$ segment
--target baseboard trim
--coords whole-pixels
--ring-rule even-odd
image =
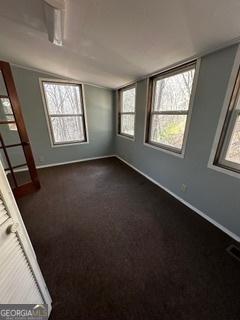
[[[96,157],[86,158],[75,160],[63,162],[54,163],[43,165],[37,165],[36,168],[39,169],[51,167],[60,166],[68,164],[71,164],[81,162],[97,160],[106,158],[115,157],[117,156],[115,155],[105,155],[107,156],[102,156]],[[26,168],[23,168],[15,170],[15,172],[20,172],[25,171],[28,169]]]
[[[124,163],[143,176],[149,180],[153,183],[167,192],[179,201],[188,207],[196,213],[215,226],[232,238],[238,242],[240,242],[240,236],[237,235],[211,218],[200,210],[195,207],[185,200],[180,197],[170,190],[162,185],[151,177],[140,170],[121,157],[115,154],[111,155],[101,156],[97,157],[85,158],[77,160],[63,162],[57,163],[53,163],[45,165],[41,165],[37,166],[36,165],[37,169],[52,167],[58,166],[75,163],[89,161],[97,160],[106,158],[115,157]],[[25,168],[16,170],[16,172],[26,171],[28,169]]]
[[[211,218],[200,210],[195,207],[188,202],[177,195],[167,188],[162,185],[152,178],[138,169],[134,166],[124,159],[117,155],[116,154],[116,158],[117,158],[124,163],[149,180],[153,183],[167,192],[179,201],[188,207],[206,220],[235,240],[240,243],[240,237],[234,233]]]

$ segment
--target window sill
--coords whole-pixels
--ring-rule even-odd
[[[133,137],[121,134],[117,134],[118,137],[124,138],[133,142],[135,141],[135,137]]]
[[[69,143],[57,144],[53,144],[51,141],[51,147],[54,148],[64,147],[73,146],[80,145],[89,144],[89,141],[82,141],[84,142]]]
[[[209,163],[208,166],[208,168],[214,170],[223,174],[226,174],[232,177],[234,177],[240,179],[240,173],[239,173],[235,171],[231,171],[233,170],[229,169],[216,165],[212,163]]]
[[[183,159],[184,157],[184,152],[180,153],[175,152],[171,150],[163,148],[160,145],[159,147],[149,143],[145,142],[144,141],[144,146],[146,146],[152,148],[161,152],[163,152]]]

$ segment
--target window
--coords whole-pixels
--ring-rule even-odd
[[[82,86],[78,84],[60,82],[46,81],[42,81],[42,85],[46,110],[47,117],[50,131],[51,139],[53,145],[57,145],[70,144],[84,142],[87,140],[86,135],[86,129],[84,112],[82,92]]]
[[[133,86],[129,86],[119,90],[119,117],[118,128],[118,132],[120,135],[127,136],[131,138],[134,138],[135,132],[135,107],[136,91],[136,87],[135,85]]]
[[[232,170],[240,173],[240,71],[238,71],[238,75],[234,87],[227,113],[222,131],[215,158],[214,163],[215,164],[224,168]]]
[[[0,98],[1,106],[2,111],[7,121],[9,122],[8,125],[9,130],[14,131],[18,130],[17,129],[17,128],[11,105],[9,98],[4,96],[1,96]]]
[[[196,63],[194,62],[157,75],[151,78],[149,84],[149,93],[148,116],[146,142],[149,144],[178,153],[182,153],[186,141],[187,129],[189,124],[190,104],[195,71],[195,67]]]

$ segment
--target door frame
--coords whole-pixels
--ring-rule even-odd
[[[3,78],[8,96],[7,97],[10,101],[13,112],[14,117],[20,139],[19,146],[22,146],[23,150],[26,160],[26,164],[29,170],[29,173],[32,181],[27,183],[20,186],[16,186],[13,192],[16,197],[20,197],[31,192],[38,190],[40,187],[37,171],[30,144],[22,112],[13,77],[10,65],[9,63],[4,61],[0,61],[0,70],[2,73]],[[3,143],[2,148],[5,154],[7,147]],[[10,165],[10,170],[14,176],[13,170]]]

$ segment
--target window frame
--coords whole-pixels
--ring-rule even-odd
[[[80,144],[89,144],[88,135],[87,120],[85,104],[85,99],[84,88],[83,84],[75,81],[59,79],[49,78],[39,78],[42,99],[44,107],[44,111],[47,123],[47,124],[49,135],[51,146],[52,148],[59,147],[72,146]],[[84,140],[71,141],[67,142],[55,142],[54,138],[54,134],[51,120],[51,116],[52,117],[56,115],[50,115],[49,112],[47,104],[46,96],[44,88],[44,83],[49,83],[58,84],[65,85],[63,84],[77,86],[79,89],[80,96],[82,109],[82,113],[80,114],[69,114],[57,115],[57,117],[64,117],[71,116],[82,117],[83,124],[83,128]]]
[[[184,156],[189,130],[191,119],[193,103],[195,95],[197,79],[198,77],[200,63],[200,59],[196,59],[191,61],[175,67],[163,71],[150,77],[149,78],[148,87],[147,104],[147,108],[145,130],[145,135],[144,144],[159,150],[167,152],[180,157]],[[189,106],[188,110],[178,111],[154,111],[153,109],[155,97],[155,90],[156,84],[158,80],[166,78],[169,76],[173,76],[192,69],[195,69],[195,73],[194,75],[190,98],[189,102]],[[181,149],[172,146],[157,142],[151,141],[150,136],[151,132],[152,120],[152,116],[153,114],[182,115],[187,115],[186,125],[185,128],[182,146]]]
[[[137,84],[135,83],[128,85],[119,89],[118,89],[117,93],[118,97],[117,96],[118,101],[117,106],[118,104],[118,115],[117,134],[119,136],[124,137],[134,141],[135,140],[135,136],[136,118],[136,100],[137,88]],[[135,99],[134,112],[122,112],[122,100],[123,92],[134,88],[135,90]],[[134,134],[132,135],[121,132],[121,116],[125,114],[128,115],[134,115]]]
[[[223,124],[217,146],[213,162],[213,165],[239,174],[240,172],[240,164],[229,160],[225,159],[232,136],[237,119],[240,114],[240,110],[237,110],[236,107],[237,102],[240,97],[240,67],[238,67],[237,73],[234,84],[232,90],[229,103],[228,104]]]

